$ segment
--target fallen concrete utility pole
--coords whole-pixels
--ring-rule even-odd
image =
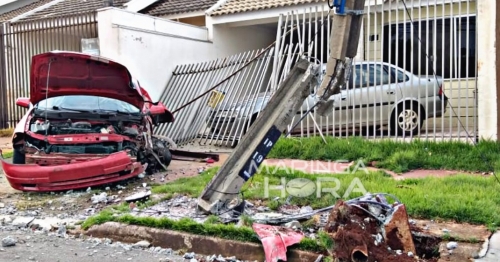
[[[258,168],[279,138],[296,113],[300,108],[305,99],[309,94],[309,86],[315,78],[318,71],[318,67],[302,58],[294,67],[291,72],[270,100],[265,108],[238,145],[216,175],[204,190],[198,202],[198,207],[203,211],[215,214],[220,214],[241,204],[239,197],[241,188],[246,181],[247,181],[257,172]]]
[[[281,84],[264,109],[225,163],[204,190],[199,198],[198,207],[201,211],[214,214],[221,214],[236,208],[241,209],[245,203],[239,198],[242,185],[247,181],[257,172],[259,167],[299,110],[309,93],[309,85],[315,81],[319,74],[318,70],[319,65],[312,64],[302,57],[293,68],[287,77]],[[328,100],[332,95],[340,92],[340,87],[345,84],[346,76],[346,58],[353,58],[356,54],[365,0],[334,0],[328,4],[332,8],[336,7],[331,37],[331,53],[327,66],[327,72],[318,92],[319,101],[312,109],[316,108],[323,115],[332,112],[333,101]],[[360,10],[352,10],[356,7]]]

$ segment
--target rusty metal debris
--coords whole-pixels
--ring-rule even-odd
[[[355,262],[364,262],[368,261],[368,250],[366,244],[364,244],[354,248],[351,254],[351,260]]]
[[[402,262],[409,261],[418,261],[414,254],[416,254],[416,250],[405,206],[393,195],[385,194],[367,194],[365,196],[347,201],[338,201],[330,214],[329,220],[325,228],[336,244],[332,254],[341,261],[398,261]],[[390,203],[387,198],[392,198],[395,202]]]

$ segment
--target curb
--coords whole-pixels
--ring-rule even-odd
[[[196,235],[169,230],[152,228],[140,226],[126,225],[115,222],[107,222],[101,225],[95,225],[83,233],[88,236],[100,238],[107,238],[125,243],[135,243],[144,240],[150,242],[152,246],[158,246],[164,248],[170,248],[174,250],[185,250],[199,254],[210,255],[216,254],[227,257],[236,256],[239,260],[258,261],[265,261],[265,256],[263,246],[255,243],[247,243],[243,242]],[[319,254],[303,251],[288,249],[287,256],[287,261],[292,262],[314,261],[318,258]]]

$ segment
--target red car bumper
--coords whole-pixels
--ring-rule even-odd
[[[134,177],[144,172],[144,167],[138,162],[133,162],[130,157],[126,152],[118,152],[105,157],[93,160],[62,165],[48,166],[41,166],[34,164],[17,165],[8,163],[2,160],[2,164],[5,175],[11,186],[15,189],[23,191],[35,191],[39,192],[58,191],[91,187],[120,181]]]

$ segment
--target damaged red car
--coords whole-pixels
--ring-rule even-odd
[[[55,191],[84,188],[111,183],[164,169],[170,164],[171,156],[168,142],[153,135],[153,129],[157,124],[173,122],[175,117],[162,103],[153,103],[147,92],[134,80],[126,67],[120,64],[104,58],[80,53],[66,52],[48,52],[32,57],[30,77],[30,98],[17,98],[16,105],[27,108],[27,112],[17,125],[12,139],[14,154],[12,164],[2,160],[3,170],[11,186],[16,189],[24,191]]]

